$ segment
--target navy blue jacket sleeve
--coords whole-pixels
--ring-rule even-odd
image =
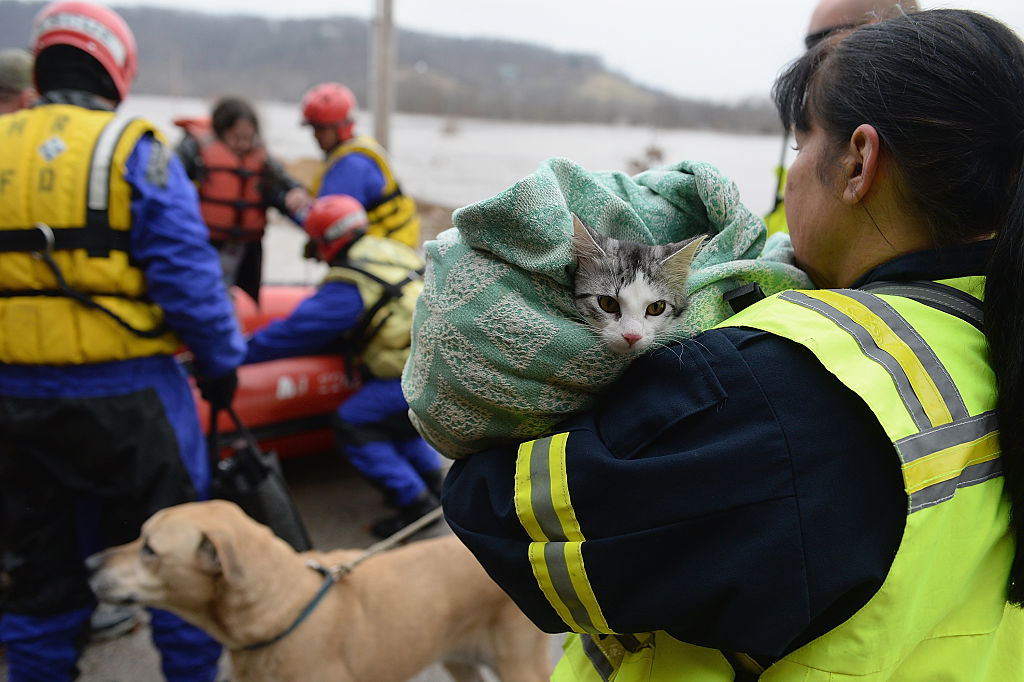
[[[759,331],[727,329],[707,332],[692,341],[640,357],[597,409],[564,422],[556,431],[567,432],[564,470],[571,503],[584,538],[581,550],[587,578],[609,628],[617,632],[665,631],[696,645],[777,657],[840,623],[862,606],[884,581],[902,534],[907,509],[898,459],[890,442],[865,404],[833,376],[804,347]],[[449,524],[495,579],[542,629],[553,632],[568,629],[537,583],[528,555],[531,540],[518,518],[513,499],[516,449],[480,452],[454,463],[445,483],[443,502]]]
[[[344,194],[354,197],[366,207],[380,197],[384,187],[384,177],[374,161],[365,155],[357,152],[353,152],[339,159],[330,166],[324,175],[318,196]]]
[[[327,282],[322,285],[315,294],[303,301],[287,318],[273,322],[253,335],[248,342],[248,350],[244,363],[249,364],[282,358],[313,354],[324,351],[346,331],[355,325],[363,310],[363,303],[357,287],[347,282]]]
[[[218,377],[237,367],[244,356],[245,345],[223,282],[218,255],[208,241],[208,229],[200,218],[195,188],[186,175],[179,159],[152,137],[146,136],[137,145],[126,164],[126,179],[133,189],[132,209],[131,256],[144,273],[150,298],[163,309],[166,321],[193,353],[198,373],[203,376]]]

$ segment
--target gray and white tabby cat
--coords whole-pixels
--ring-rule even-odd
[[[692,260],[704,239],[703,235],[672,244],[652,245],[615,239],[596,232],[572,213],[577,267],[574,280],[575,305],[585,322],[593,328],[607,347],[617,353],[639,353],[649,348],[661,334],[677,322],[688,307],[686,284]]]

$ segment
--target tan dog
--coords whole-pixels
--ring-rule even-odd
[[[346,551],[298,553],[231,502],[216,500],[175,506],[156,513],[144,525],[139,540],[96,554],[88,560],[93,590],[101,600],[159,607],[174,612],[209,633],[229,650],[236,682],[381,682],[406,680],[439,659],[457,680],[479,680],[479,664],[490,666],[504,682],[538,682],[550,677],[549,638],[533,625],[487,575],[469,551],[452,535],[415,542],[371,557],[330,586],[310,614],[285,636],[256,650],[244,647],[271,642],[295,623],[325,583],[324,576],[305,564],[310,559],[328,568],[351,560],[361,552]]]

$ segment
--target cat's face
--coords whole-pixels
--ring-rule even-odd
[[[703,236],[677,243],[656,246],[617,240],[601,235],[587,226],[574,213],[574,243],[577,259],[574,290],[576,308],[583,318],[597,333],[608,348],[619,353],[639,353],[649,348],[661,334],[678,321],[688,304],[685,286],[691,260],[703,240]]]

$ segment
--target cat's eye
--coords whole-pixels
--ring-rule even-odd
[[[658,316],[665,312],[666,308],[666,302],[663,300],[658,300],[648,305],[646,309],[646,314],[652,316]]]
[[[602,295],[598,297],[598,303],[602,310],[608,313],[618,313],[620,309],[617,300],[610,296]]]

